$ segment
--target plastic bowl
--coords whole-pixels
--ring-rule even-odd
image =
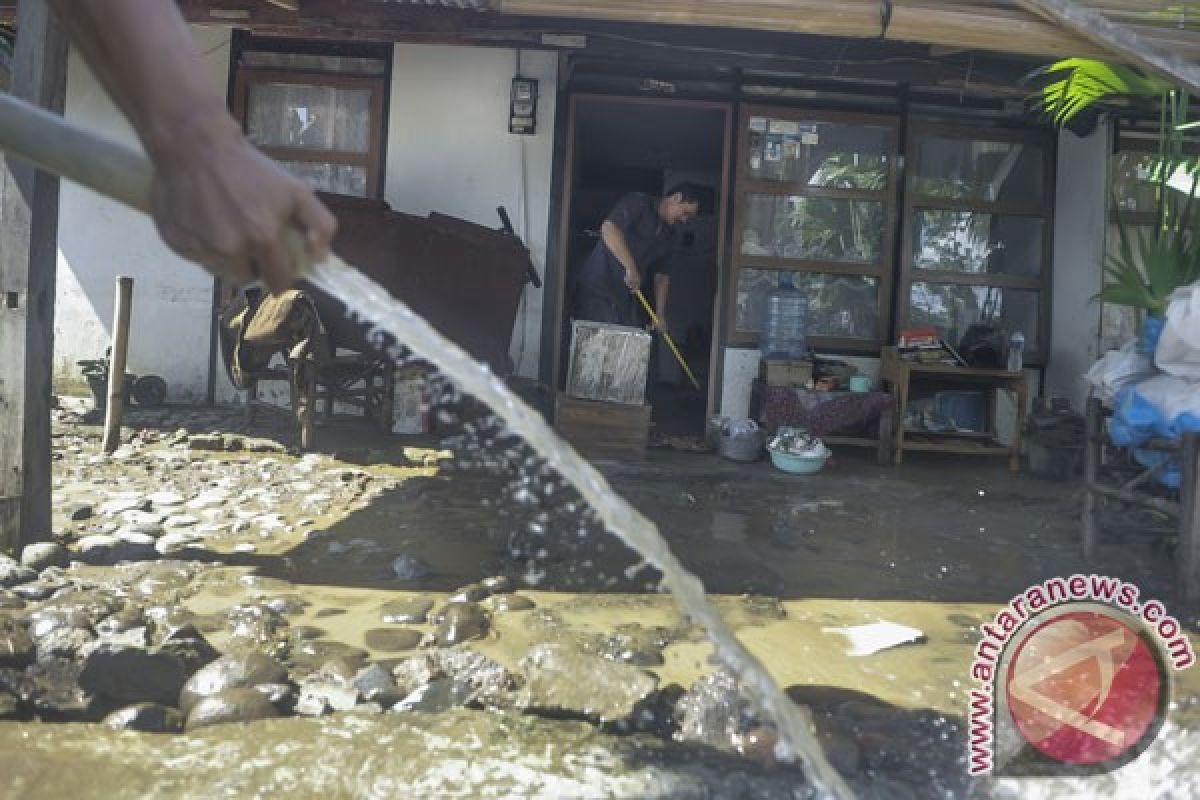
[[[792,474],[813,474],[820,471],[824,466],[829,456],[829,452],[819,456],[800,456],[768,448],[769,455],[774,466],[782,471]]]

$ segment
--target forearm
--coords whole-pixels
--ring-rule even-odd
[[[638,266],[629,249],[620,228],[606,220],[601,227],[601,238],[608,249],[627,270],[637,270]]]
[[[663,326],[666,327],[667,323],[666,315],[667,301],[669,293],[670,279],[669,275],[656,275],[654,283],[655,303],[655,310]]]
[[[49,0],[58,20],[106,90],[131,122],[152,160],[156,160],[169,150],[183,128],[195,133],[199,128],[221,133],[237,131],[237,126],[226,111],[224,101],[207,73],[196,67],[204,62],[188,27],[172,3],[161,0]]]

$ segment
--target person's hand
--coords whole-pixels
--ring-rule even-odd
[[[338,223],[305,184],[279,167],[247,141],[235,121],[221,110],[184,123],[166,143],[151,153],[156,168],[151,200],[155,221],[165,242],[180,255],[197,262],[238,287],[259,278],[275,293],[294,285],[311,264],[326,259]],[[301,241],[306,252],[296,253],[289,241]]]
[[[625,284],[631,291],[640,287],[641,283],[641,275],[639,270],[635,267],[626,266],[625,271]]]

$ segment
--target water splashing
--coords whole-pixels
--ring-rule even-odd
[[[817,790],[835,798],[853,797],[846,785],[829,764],[813,734],[808,714],[786,697],[761,664],[734,635],[706,596],[701,581],[683,567],[653,524],[616,493],[594,467],[554,434],[539,415],[514,395],[498,377],[363,274],[334,257],[313,269],[308,281],[344,304],[351,319],[369,326],[368,337],[372,344],[401,360],[412,354],[434,363],[465,393],[473,396],[505,420],[510,433],[520,436],[546,463],[572,484],[593,508],[607,527],[663,574],[662,584],[675,596],[686,615],[706,629],[720,660],[731,670],[778,727],[781,741],[789,746],[800,759]]]

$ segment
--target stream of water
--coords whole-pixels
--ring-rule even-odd
[[[681,565],[653,523],[615,492],[600,473],[553,432],[540,415],[509,390],[503,381],[365,275],[333,256],[325,263],[315,266],[308,281],[344,304],[351,319],[369,326],[371,343],[401,359],[404,349],[434,364],[464,392],[476,398],[505,420],[510,432],[521,437],[542,459],[580,492],[610,531],[662,573],[662,584],[673,594],[684,613],[707,630],[720,660],[735,673],[757,704],[777,725],[781,744],[791,751],[780,755],[799,757],[819,794],[836,798],[850,798],[853,794],[829,763],[816,740],[806,712],[788,699],[760,662],[739,641],[706,596],[702,582]]]

